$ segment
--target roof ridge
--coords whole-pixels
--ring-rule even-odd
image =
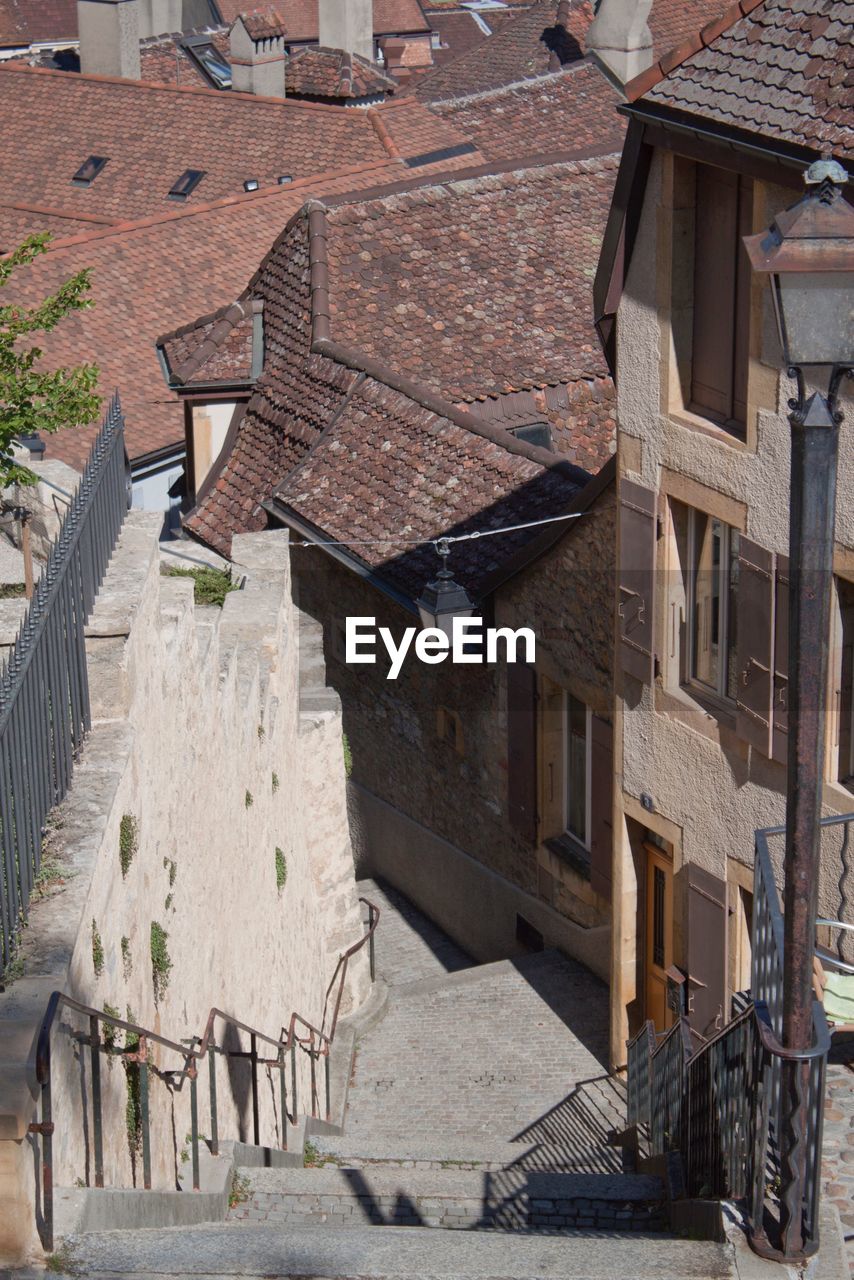
[[[121,225],[121,221],[107,216],[32,205],[22,202],[9,201],[0,196],[0,208],[4,208],[74,221],[87,222],[110,227]]]
[[[0,61],[0,72],[4,72],[63,78],[65,82],[107,84],[154,93],[201,95],[222,102],[236,102],[262,106],[284,106],[295,110],[339,113],[341,108],[334,104],[322,103],[290,97],[278,97],[231,91],[225,94],[220,90],[196,84],[177,85],[79,72],[71,75],[66,71],[43,67],[34,67],[27,64]]]
[[[734,0],[717,18],[710,21],[695,35],[688,37],[664,54],[649,67],[627,83],[623,91],[627,102],[632,102],[645,94],[691,57],[707,47],[744,17],[748,16],[767,0]]]
[[[461,96],[433,100],[422,105],[429,109],[451,105],[460,106],[479,100],[497,97],[505,93],[517,92],[521,89],[541,88],[544,83],[575,73],[582,68],[596,68],[596,63],[590,55],[585,54],[580,58],[560,67],[556,70],[514,81],[507,84]]]

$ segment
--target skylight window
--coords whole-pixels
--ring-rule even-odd
[[[530,444],[546,449],[552,449],[552,440],[550,426],[544,422],[535,422],[512,429],[510,433],[516,438]]]
[[[192,192],[198,185],[205,175],[206,171],[187,169],[183,173],[168,191],[168,197],[176,200],[186,200]]]
[[[232,89],[232,72],[230,64],[225,56],[208,40],[189,39],[184,41],[183,47],[193,60],[197,63],[208,80],[216,88],[222,90]]]
[[[100,173],[108,162],[108,157],[92,155],[78,168],[71,180],[74,185],[83,186],[89,186]]]

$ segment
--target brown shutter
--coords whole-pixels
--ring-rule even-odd
[[[656,496],[654,492],[622,478],[619,485],[620,496],[619,636],[620,640],[620,663],[623,671],[646,683],[651,683],[654,673],[653,640],[654,580],[656,529]]]
[[[695,255],[691,400],[701,409],[706,409],[727,420],[733,413],[732,401],[734,341],[733,324],[735,315],[738,218],[738,174],[698,163],[696,170]]]
[[[742,535],[739,539],[737,602],[737,731],[740,736],[767,756],[771,753],[772,693],[772,665],[774,597],[773,555]]]
[[[610,901],[611,897],[613,833],[613,731],[611,725],[593,715],[591,719],[591,769],[590,792],[591,798],[590,831],[591,888],[598,894]]]
[[[772,756],[776,761],[786,764],[788,755],[788,689],[789,655],[788,630],[789,622],[789,562],[787,557],[778,554],[776,562],[776,576],[775,585],[776,597],[774,631],[774,659]]]
[[[735,248],[736,258],[736,277],[734,307],[732,404],[731,417],[740,424],[746,423],[750,344],[750,325],[752,269],[742,237],[752,234],[753,229],[752,206],[752,179],[740,174],[738,194],[738,229]]]
[[[709,1039],[725,1022],[727,954],[727,887],[725,882],[697,865],[688,863],[687,868],[688,893],[687,914],[689,999],[691,1027]]]
[[[536,783],[536,676],[533,666],[521,663],[509,663],[507,669],[508,793],[509,818],[513,827],[532,844],[537,840]]]

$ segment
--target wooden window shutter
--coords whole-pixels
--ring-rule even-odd
[[[591,811],[589,817],[590,831],[591,888],[598,894],[610,901],[612,880],[613,820],[613,780],[614,776],[613,745],[613,730],[610,724],[593,715],[591,719],[591,777],[590,781]]]
[[[742,535],[739,539],[737,602],[737,658],[738,674],[736,694],[737,712],[737,733],[768,757],[771,753],[772,700],[773,690],[772,672],[774,592],[773,555]]]
[[[541,839],[560,836],[564,829],[564,789],[565,785],[564,764],[564,692],[561,686],[542,676],[540,684],[540,697],[538,701],[540,738],[540,811],[541,829],[539,833]]]
[[[725,420],[733,416],[734,337],[733,328],[737,287],[738,175],[709,165],[697,164],[696,169],[695,235],[691,400],[700,410],[706,409]]]
[[[742,238],[751,234],[753,229],[752,179],[741,174],[739,178],[738,197],[738,224],[735,249],[736,259],[733,335],[733,362],[731,418],[741,424],[746,423],[748,382],[750,351],[750,324],[752,269]]]
[[[686,865],[688,890],[687,915],[687,964],[689,984],[689,1018],[692,1028],[709,1039],[726,1021],[727,969],[727,886],[725,882],[697,865],[690,863]]]
[[[654,675],[653,628],[654,600],[654,576],[656,541],[656,493],[625,479],[620,480],[619,648],[621,669],[644,683],[651,683]]]
[[[531,844],[537,844],[537,777],[536,676],[533,666],[521,663],[509,663],[507,669],[508,794],[509,818],[512,826]]]
[[[775,760],[785,764],[788,757],[788,704],[789,640],[788,632],[789,622],[789,558],[778,554],[776,562],[775,591],[776,595],[774,629],[772,755]]]

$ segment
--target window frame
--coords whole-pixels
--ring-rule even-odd
[[[729,655],[731,644],[731,626],[734,620],[731,605],[732,586],[731,579],[732,535],[740,535],[741,531],[720,518],[683,502],[687,515],[687,570],[685,574],[685,652],[682,656],[680,678],[681,686],[701,700],[707,700],[732,715],[736,709],[736,698],[728,693]],[[697,576],[700,571],[697,567],[697,531],[696,522],[698,516],[718,523],[723,531],[720,558],[716,573],[719,578],[718,665],[717,684],[714,688],[697,677],[695,653],[696,625],[695,621]]]
[[[589,854],[591,845],[591,791],[592,769],[592,711],[589,705],[564,688],[562,713],[563,721],[563,767],[562,771],[563,825],[562,837],[568,839],[581,847]],[[585,720],[584,761],[584,839],[580,838],[576,832],[570,829],[569,823],[571,819],[569,800],[570,786],[569,772],[571,759],[570,710],[572,701],[583,707]]]

